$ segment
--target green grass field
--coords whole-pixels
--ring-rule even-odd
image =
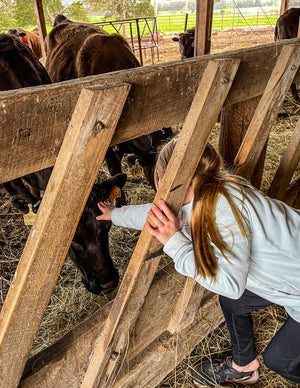
[[[279,16],[279,13],[275,11],[271,12],[256,11],[252,12],[242,13],[236,10],[235,12],[231,11],[222,13],[214,13],[213,17],[212,28],[215,29],[221,29],[251,27],[265,26],[274,27]],[[185,14],[159,14],[157,17],[157,29],[160,34],[167,35],[176,32],[183,32],[185,25]],[[196,14],[189,14],[188,18],[187,29],[195,26]],[[141,21],[139,22],[141,35],[147,35],[146,31],[148,30],[147,22]],[[137,34],[136,22],[132,19],[131,26],[134,36],[138,35]],[[102,27],[109,33],[116,32],[112,26],[106,25]],[[104,21],[99,17],[91,17],[90,20],[93,23],[100,23]],[[126,34],[130,36],[130,30],[129,23],[126,23]],[[149,29],[153,30],[153,20],[148,20]]]
[[[234,11],[230,10],[223,13],[215,12],[213,16],[212,29],[223,29],[243,27],[272,26],[274,27],[279,16],[279,12],[273,11],[262,12],[262,10],[244,13],[242,8],[241,13],[236,10]],[[183,32],[185,25],[186,14],[159,14],[157,17],[157,32],[165,35]],[[101,26],[109,33],[122,32],[121,26],[115,22],[117,18],[105,19],[100,16],[92,16],[88,19],[90,23],[95,23]],[[146,18],[146,20],[140,19],[139,23],[140,35],[143,36],[149,35],[149,31],[153,31],[154,18]],[[126,22],[126,32],[127,36],[130,36],[130,29],[132,30],[133,36],[137,36],[137,24],[135,19],[131,19],[131,22]],[[196,14],[189,14],[188,16],[187,29],[195,26]],[[100,23],[114,21],[115,28],[111,25],[107,24],[103,26]],[[25,26],[25,30],[31,30],[37,26]],[[47,24],[47,34],[51,31],[52,27]],[[1,32],[7,32],[5,29]]]

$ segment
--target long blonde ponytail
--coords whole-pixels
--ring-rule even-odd
[[[229,174],[223,167],[222,159],[218,152],[208,143],[204,151],[195,173],[193,181],[194,189],[194,196],[193,207],[191,217],[191,230],[196,272],[205,278],[209,277],[214,281],[216,277],[218,268],[218,263],[212,248],[212,243],[222,252],[223,256],[227,259],[228,248],[225,243],[221,238],[216,225],[215,214],[216,206],[219,195],[223,195],[227,199],[237,223],[243,237],[247,236],[246,231],[249,231],[248,227],[240,212],[233,202],[230,194],[227,188],[226,184],[230,183],[235,184],[242,188],[245,183],[241,178]],[[158,172],[164,173],[176,144],[176,139],[172,139],[162,150],[158,158],[155,170],[155,178],[157,183]]]

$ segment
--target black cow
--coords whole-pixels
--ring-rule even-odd
[[[96,203],[107,199],[111,190],[116,186],[121,190],[126,180],[126,174],[120,174],[108,180],[94,186],[80,220],[69,252],[71,258],[81,271],[84,284],[89,291],[98,294],[102,291],[110,291],[117,287],[119,279],[118,273],[113,264],[108,250],[108,232],[112,223],[105,221],[96,221],[95,217],[100,213]],[[0,84],[1,90],[10,90],[25,87],[51,83],[49,76],[44,68],[29,48],[12,35],[0,34]],[[51,168],[2,184],[11,196],[14,206],[24,213],[28,213],[28,204],[32,204],[36,213],[41,197],[41,192],[45,190],[52,170]],[[34,187],[34,196],[24,184],[23,179],[32,187]],[[120,206],[120,199],[116,199],[116,205]]]
[[[300,8],[290,8],[284,13],[280,16],[276,23],[274,34],[274,41],[278,40],[296,38],[298,35],[298,31],[300,12]],[[299,96],[297,91],[296,84],[292,83],[291,87],[291,91],[293,98],[297,101],[299,100]]]
[[[194,57],[194,51],[195,31],[195,27],[192,28],[187,30],[180,34],[179,33],[179,37],[173,37],[172,40],[178,42],[179,42],[179,48],[181,56],[181,59],[189,58]]]
[[[18,38],[13,35],[4,34],[0,34],[0,90],[10,90],[19,88],[51,83],[49,76],[44,68],[27,45],[23,44]],[[34,208],[39,199],[38,194],[41,190],[44,190],[51,173],[50,168],[37,173],[28,175],[22,178],[33,188],[31,191],[25,186],[20,178],[3,184],[3,185],[12,197],[12,201],[15,207],[24,212],[28,211],[29,202]]]

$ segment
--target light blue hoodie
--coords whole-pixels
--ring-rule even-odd
[[[196,274],[190,228],[190,219],[192,208],[192,202],[182,207],[179,214],[183,219],[183,228],[172,236],[164,246],[164,252],[174,260],[175,267],[178,272],[186,276],[192,277],[204,287],[211,291],[233,299],[238,299],[243,293],[245,288],[271,302],[284,306],[289,315],[300,323],[300,212],[290,207],[283,202],[266,197],[260,192],[248,186],[244,188],[245,192],[245,197],[240,188],[233,186],[228,186],[233,200],[250,228],[249,239],[244,238],[241,234],[230,207],[225,197],[220,195],[217,203],[215,215],[219,233],[229,248],[227,260],[217,248],[213,246],[214,252],[218,261],[218,270],[215,282]],[[143,227],[152,204],[127,206],[113,210],[112,215],[112,222],[117,225],[141,230]]]

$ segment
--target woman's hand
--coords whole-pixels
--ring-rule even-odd
[[[163,200],[159,200],[159,204],[161,209],[154,204],[148,214],[151,219],[155,224],[158,228],[154,228],[149,222],[146,223],[146,227],[150,234],[157,238],[164,246],[171,236],[172,236],[178,231],[182,229],[183,223],[182,219],[179,217],[175,217],[175,216]]]
[[[105,202],[99,202],[97,205],[100,210],[104,213],[96,217],[96,220],[100,221],[103,220],[110,221],[111,219],[111,214],[112,212],[115,208],[116,207]]]

